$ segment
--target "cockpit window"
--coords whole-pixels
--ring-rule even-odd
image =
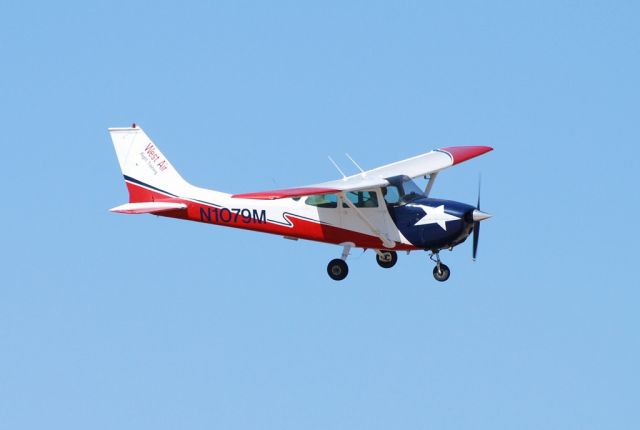
[[[378,207],[378,200],[377,195],[375,191],[361,191],[357,192],[347,192],[346,196],[356,207],[361,208],[373,208]],[[344,208],[348,208],[349,207],[346,203],[342,203]]]
[[[405,204],[424,196],[422,191],[411,178],[404,176],[398,176],[386,179],[392,184],[387,187],[382,189],[386,202],[391,205]]]
[[[322,194],[318,195],[313,195],[308,197],[305,201],[307,205],[319,207],[324,208],[337,208],[337,196],[334,194]]]

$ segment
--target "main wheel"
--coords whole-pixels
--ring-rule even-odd
[[[397,262],[398,256],[397,258],[397,253],[394,251],[382,251],[385,256],[388,257],[386,260],[381,259],[380,255],[376,253],[376,260],[379,266],[385,268],[390,268],[394,266]]]
[[[440,270],[438,270],[438,266],[434,267],[433,274],[434,278],[438,281],[443,282],[449,279],[450,275],[450,271],[449,267],[444,264],[440,263]]]
[[[348,274],[348,265],[344,260],[340,259],[334,259],[329,262],[327,268],[327,272],[330,277],[334,280],[339,281],[345,279]]]

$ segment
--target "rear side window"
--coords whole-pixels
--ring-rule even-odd
[[[337,194],[321,194],[319,195],[314,195],[310,196],[305,200],[305,204],[322,208],[337,208]]]
[[[375,191],[361,191],[357,192],[347,192],[346,196],[356,207],[361,208],[373,208],[378,207],[378,200],[377,195]],[[345,202],[342,207],[347,208],[348,206]]]

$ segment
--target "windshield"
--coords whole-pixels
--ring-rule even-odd
[[[387,188],[383,189],[385,200],[388,204],[395,205],[408,203],[418,198],[425,197],[422,191],[412,179],[406,176],[401,176],[386,179],[391,183]]]
[[[404,192],[401,199],[402,202],[407,203],[416,199],[420,197],[425,197],[422,191],[413,180],[409,179],[402,183],[402,187]]]

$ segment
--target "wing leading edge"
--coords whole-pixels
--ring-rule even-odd
[[[240,194],[236,194],[231,197],[236,198],[269,200],[298,197],[321,194],[328,194],[369,189],[387,186],[389,183],[386,178],[403,175],[413,178],[428,175],[435,173],[493,150],[493,148],[486,146],[458,146],[438,149],[407,159],[389,164],[355,175],[338,180],[321,183],[303,187]]]

